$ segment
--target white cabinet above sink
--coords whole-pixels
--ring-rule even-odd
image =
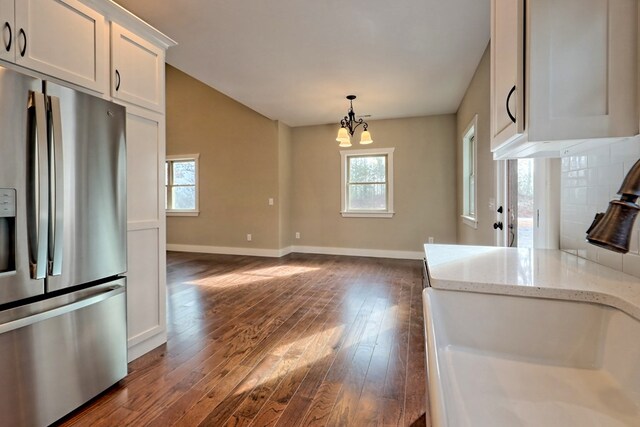
[[[492,0],[491,93],[491,147],[495,159],[526,157],[559,157],[565,149],[584,143],[605,143],[618,138],[638,135],[638,64],[638,0]]]

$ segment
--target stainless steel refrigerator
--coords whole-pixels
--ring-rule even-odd
[[[125,279],[122,275],[126,272],[126,193],[125,108],[110,102],[0,67],[0,425],[23,426],[40,426],[50,424],[122,379],[127,372]]]

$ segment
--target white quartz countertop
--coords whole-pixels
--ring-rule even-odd
[[[425,248],[430,286],[437,289],[457,290],[486,293],[581,301],[604,304],[620,309],[640,321],[640,279],[561,251],[553,250],[454,245],[425,244]]]

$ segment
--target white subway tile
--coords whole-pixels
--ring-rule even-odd
[[[622,254],[618,253],[602,248],[598,248],[598,263],[617,270],[622,272],[623,265],[623,261]]]
[[[598,249],[595,245],[588,244],[587,249],[587,254],[586,258],[591,261],[597,262],[598,260]]]
[[[640,255],[634,254],[625,254],[623,257],[623,272],[640,278]]]
[[[593,186],[588,188],[587,197],[588,205],[597,207],[597,209],[602,210],[606,209],[609,202],[609,187],[605,186]]]
[[[620,163],[628,160],[631,158],[636,158],[640,157],[640,141],[636,138],[629,138],[629,139],[613,144],[609,147],[610,149],[611,163]]]
[[[572,193],[573,201],[574,203],[582,205],[586,205],[587,204],[587,200],[588,190],[586,187],[578,187],[572,189]]]
[[[570,170],[575,170],[580,169],[580,163],[579,156],[571,156],[570,159]]]
[[[630,254],[624,256],[620,254],[591,245],[586,242],[586,230],[591,224],[597,212],[603,212],[607,209],[609,201],[618,198],[617,192],[625,175],[640,156],[640,137],[627,139],[605,147],[597,148],[582,154],[565,157],[561,159],[561,176],[560,189],[561,195],[560,242],[563,249],[576,250],[580,256],[615,269],[640,276],[640,218],[633,231],[630,246]]]
[[[601,147],[591,151],[587,154],[588,158],[588,164],[589,168],[597,167],[598,166],[605,165],[610,163],[610,151],[609,147]]]
[[[580,155],[582,156],[578,156],[578,160],[579,168],[582,169],[586,169],[588,166],[588,156],[586,155]]]
[[[635,164],[639,159],[637,158],[633,158],[633,157],[624,161],[623,166],[623,173],[626,177],[627,174],[630,170]]]

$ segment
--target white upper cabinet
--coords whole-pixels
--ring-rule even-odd
[[[14,4],[14,0],[0,0],[0,25],[2,28],[2,44],[0,47],[0,59],[14,62],[15,58],[14,47],[16,38]]]
[[[115,98],[156,111],[164,112],[164,50],[149,42],[115,23],[112,23],[111,30],[112,69],[111,88],[111,94]]]
[[[494,158],[538,156],[559,156],[566,150],[579,144],[591,144],[638,134],[638,94],[637,90],[638,68],[638,0],[492,0],[491,123]]]
[[[492,150],[497,149],[505,143],[521,135],[524,130],[524,110],[523,106],[524,92],[523,47],[524,33],[524,0],[496,0],[492,2],[491,85],[491,102],[493,106],[491,113]]]
[[[25,67],[104,94],[107,85],[108,59],[106,48],[106,36],[107,26],[104,16],[76,0],[15,0],[15,20],[10,20],[10,13],[4,16],[4,7],[9,8],[10,1],[2,0],[3,40],[3,58]]]

